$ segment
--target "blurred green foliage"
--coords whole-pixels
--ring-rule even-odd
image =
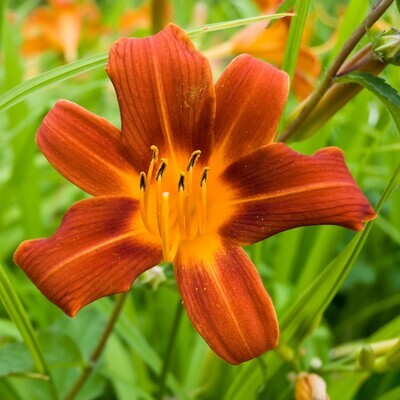
[[[315,371],[324,377],[332,400],[369,399],[389,400],[399,398],[400,373],[398,368],[383,374],[356,370],[355,353],[360,345],[398,337],[400,330],[400,190],[394,190],[373,225],[360,254],[345,268],[347,255],[355,255],[353,245],[361,237],[338,227],[308,227],[282,233],[248,249],[276,306],[283,329],[281,347],[263,358],[264,363],[254,360],[238,367],[231,366],[218,359],[194,330],[185,314],[179,326],[167,381],[167,393],[178,399],[293,399],[293,382],[287,379],[291,372]],[[88,306],[71,320],[43,297],[12,260],[14,249],[24,239],[49,236],[54,232],[67,208],[73,203],[87,196],[60,176],[41,155],[35,144],[35,132],[45,114],[60,97],[72,100],[119,126],[119,111],[114,93],[103,69],[97,68],[57,84],[49,85],[0,114],[0,263],[11,280],[33,326],[60,396],[64,398],[90,357],[112,310],[113,298],[103,299]],[[167,280],[154,291],[149,284],[136,283],[94,372],[76,398],[81,399],[117,399],[121,400],[152,399],[156,393],[176,307],[179,298],[170,266],[165,266]],[[369,92],[363,91],[348,104],[314,136],[293,146],[297,150],[309,155],[321,147],[334,145],[342,148],[351,171],[371,203],[376,205],[398,166],[400,150],[399,133],[389,113],[379,99]],[[49,71],[64,64],[58,52],[47,52],[35,57],[26,57],[21,54],[23,24],[32,10],[45,2],[14,1],[2,3],[0,85],[2,94],[42,72]],[[16,327],[0,302],[0,398],[6,400],[43,400],[51,397],[47,382],[37,375],[34,362]],[[311,2],[312,46],[322,45],[335,33],[338,38],[334,45],[320,56],[324,70],[368,10],[369,1],[317,1]],[[170,19],[185,28],[195,27],[197,23],[212,23],[253,16],[259,12],[252,1],[172,0]],[[120,16],[129,9],[141,6],[143,1],[99,0],[97,4],[105,31],[94,40],[79,47],[79,58],[105,53],[120,33]],[[240,27],[195,37],[196,46],[204,50],[228,40]],[[381,75],[393,88],[400,88],[400,75],[397,67],[389,65]],[[393,5],[383,19],[387,25],[400,26],[398,10]],[[216,77],[232,57],[227,56],[212,64]],[[287,111],[291,113],[299,101],[291,94]],[[149,26],[130,33],[145,36],[151,31]],[[333,276],[340,271],[345,271],[337,283]],[[301,304],[303,298],[308,292],[308,300]],[[361,44],[369,43],[366,36]]]

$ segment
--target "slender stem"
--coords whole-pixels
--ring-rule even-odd
[[[157,400],[162,400],[165,389],[166,378],[167,376],[171,360],[172,352],[175,343],[180,322],[183,312],[183,308],[180,299],[176,308],[175,315],[173,323],[170,334],[162,370],[161,373],[159,383],[159,388],[157,396]]]
[[[166,0],[152,0],[151,5],[152,28],[152,31],[154,34],[158,32],[164,27],[165,23],[164,18],[165,12]]]
[[[299,115],[287,128],[281,135],[278,140],[283,142],[288,141],[307,118],[325,93],[333,83],[333,79],[346,59],[371,26],[376,22],[394,1],[395,0],[381,0],[366,18],[356,29],[345,44],[327,71],[318,88],[312,93]]]
[[[83,369],[81,374],[71,389],[65,397],[64,400],[71,400],[75,398],[75,397],[82,388],[86,382],[94,368],[97,362],[103,351],[107,341],[117,321],[129,293],[129,291],[118,296],[117,300],[109,320],[98,343],[91,356],[88,365]]]
[[[49,384],[49,389],[53,399],[58,399],[58,393],[53,380],[32,325],[21,301],[12,283],[1,265],[0,266],[0,299],[3,303],[5,309],[17,327],[27,347],[30,351],[34,360],[39,375],[45,377]]]

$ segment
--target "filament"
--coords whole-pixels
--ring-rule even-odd
[[[183,236],[185,232],[185,209],[184,211],[185,203],[185,173],[181,172],[178,184],[178,226],[180,234]]]
[[[169,193],[167,192],[162,193],[161,220],[161,231],[160,233],[162,241],[162,248],[163,252],[164,260],[168,262],[172,261],[170,257],[169,240]]]
[[[156,194],[157,224],[158,230],[161,237],[162,228],[161,224],[162,216],[162,177],[165,170],[167,166],[167,159],[163,158],[162,158],[160,162],[160,165],[156,174],[156,186],[157,184],[156,190]]]
[[[145,208],[148,209],[148,203],[151,186],[151,183],[153,175],[154,167],[158,160],[159,151],[157,147],[153,145],[151,147],[152,152],[152,156],[150,164],[148,170],[147,177],[149,184],[146,186],[144,194],[144,198]]]
[[[193,152],[191,156],[187,165],[187,177],[185,190],[184,213],[185,228],[184,233],[185,231],[184,238],[191,238],[191,211],[192,213],[191,206],[192,208],[191,199],[192,185],[193,173],[193,169],[202,151],[198,150]]]
[[[148,229],[151,233],[152,231],[148,218],[148,210],[147,205],[145,201],[145,195],[147,183],[146,180],[146,175],[143,171],[140,174],[140,179],[139,184],[140,188],[139,203],[142,220],[147,230]]]
[[[201,191],[201,198],[200,215],[199,232],[204,235],[206,232],[207,209],[207,176],[209,169],[209,167],[205,167],[203,170],[200,181]]]

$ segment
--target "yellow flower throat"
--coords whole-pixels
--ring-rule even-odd
[[[186,170],[179,172],[179,177],[167,177],[168,159],[161,158],[153,181],[155,167],[158,162],[159,154],[158,147],[151,145],[152,156],[147,174],[141,171],[139,180],[140,192],[140,211],[143,222],[147,230],[153,235],[157,235],[161,238],[163,253],[165,261],[172,261],[178,249],[180,240],[193,240],[199,233],[203,235],[206,231],[207,207],[207,175],[210,167],[203,167],[198,184],[193,180],[194,168],[202,151],[198,150],[193,152],[187,164]]]

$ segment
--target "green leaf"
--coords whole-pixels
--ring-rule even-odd
[[[277,14],[263,15],[256,16],[254,17],[244,18],[222,22],[214,23],[205,25],[191,29],[186,30],[187,35],[192,37],[193,36],[203,33],[222,30],[225,29],[243,26],[256,22],[263,21],[279,19],[285,17],[293,15],[294,14],[282,13],[275,13]]]
[[[0,348],[0,376],[3,377],[13,374],[25,372],[30,372],[35,371],[35,366],[31,355],[29,351],[26,346],[22,343],[13,343]]]
[[[276,11],[276,13],[282,13],[287,12],[293,8],[295,3],[295,0],[286,0],[282,2]]]
[[[400,386],[398,386],[393,389],[385,393],[375,400],[398,400],[400,397]],[[397,4],[400,11],[400,0],[397,0]]]
[[[55,332],[47,332],[39,335],[38,339],[41,346],[48,366],[52,368],[83,366],[83,360],[81,352],[74,340],[70,337],[61,333]]]
[[[28,316],[13,286],[1,265],[0,267],[0,298],[2,301],[7,312],[16,325],[32,355],[38,372],[42,374],[47,374],[48,370],[39,344]]]
[[[108,58],[108,53],[101,53],[101,54],[67,64],[67,65],[55,68],[27,81],[20,84],[0,96],[0,112],[1,112],[18,103],[32,94],[52,84],[61,82],[72,77],[99,67],[105,66]]]
[[[385,105],[392,116],[397,128],[400,134],[400,96],[398,92],[384,80],[369,73],[357,72],[353,72],[337,78],[336,81],[342,83],[357,83],[361,85],[378,97],[383,103]]]
[[[295,17],[292,20],[290,26],[289,33],[282,65],[282,69],[286,71],[289,75],[291,82],[294,75],[295,69],[300,48],[301,42],[310,4],[310,0],[296,0],[294,8]]]
[[[53,367],[78,366],[82,364],[82,356],[75,342],[69,337],[65,335],[57,333],[42,333],[38,339],[40,344],[43,349],[43,354],[49,367]],[[25,375],[29,377],[35,377],[41,379],[47,379],[46,375],[35,373],[36,367],[31,354],[27,346],[23,343],[11,343],[0,348],[0,376],[7,376],[13,374]]]

